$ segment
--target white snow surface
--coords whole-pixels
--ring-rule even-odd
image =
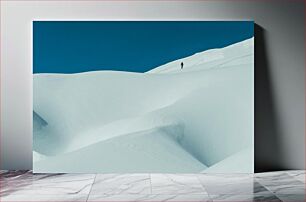
[[[33,172],[59,172],[82,173],[97,172],[104,173],[149,172],[182,173],[217,172],[221,173],[232,172],[253,172],[254,118],[254,37],[223,48],[209,50],[165,64],[145,73],[137,73],[113,71],[99,71],[74,74],[34,74],[33,154]],[[184,69],[180,68],[180,62],[184,62]]]

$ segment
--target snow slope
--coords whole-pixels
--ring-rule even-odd
[[[184,64],[184,72],[189,71],[213,69],[217,68],[228,67],[234,65],[240,65],[244,64],[246,65],[250,64],[251,60],[253,60],[254,50],[254,38],[247,40],[219,49],[213,49],[198,53],[191,56],[174,61],[160,66],[149,71],[149,73],[169,73],[180,72],[180,65],[182,61]]]
[[[205,51],[158,67],[146,73],[140,73],[105,71],[90,72],[75,74],[34,74],[34,110],[33,121],[34,127],[33,136],[34,164],[34,172],[167,172],[180,172],[189,173],[210,171],[214,173],[214,166],[216,172],[253,172],[254,93],[254,39],[252,38],[224,48]],[[234,167],[231,163],[231,155],[240,166]],[[183,60],[185,69],[180,70],[180,64]],[[244,158],[234,157],[238,154]]]

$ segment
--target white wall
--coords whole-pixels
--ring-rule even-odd
[[[304,21],[304,5],[302,0],[289,1],[238,1],[234,0],[212,1],[120,1],[35,1],[1,1],[1,148],[1,169],[32,169],[32,163],[32,20],[38,19],[93,20],[211,20],[253,20],[262,28],[258,28],[259,49],[256,68],[256,114],[256,160],[258,169],[275,169],[279,168],[290,169],[305,169],[305,135],[304,131],[305,117],[305,89],[304,80],[305,76]]]

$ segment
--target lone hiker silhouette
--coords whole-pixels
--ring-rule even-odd
[[[184,64],[185,63],[181,62],[181,69],[183,69]]]

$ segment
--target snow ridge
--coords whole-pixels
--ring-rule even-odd
[[[145,73],[139,73],[108,71],[99,71],[74,74],[34,74],[33,150],[33,172],[71,172],[75,173],[98,172],[108,173],[121,172],[161,172],[174,173],[225,172],[253,172],[254,86],[254,38],[249,39],[223,48],[209,50],[165,64]],[[180,62],[184,62],[184,69],[180,68]]]

